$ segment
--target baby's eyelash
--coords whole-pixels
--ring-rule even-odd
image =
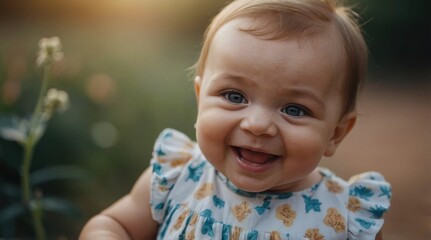
[[[244,104],[249,102],[247,100],[241,92],[234,90],[227,90],[222,92],[221,91],[221,96],[222,96],[229,102],[233,104]]]
[[[290,104],[281,109],[281,112],[290,116],[295,117],[299,117],[308,116],[312,115],[310,110],[307,108],[301,105],[297,104]]]

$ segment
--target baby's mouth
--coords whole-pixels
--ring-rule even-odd
[[[264,164],[272,162],[281,157],[273,154],[263,152],[250,150],[245,148],[237,147],[233,147],[235,153],[236,153],[240,160],[246,161],[255,164]]]

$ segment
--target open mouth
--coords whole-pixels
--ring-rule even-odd
[[[272,163],[277,160],[280,156],[263,152],[258,151],[254,151],[249,149],[238,147],[233,147],[233,150],[237,156],[237,160],[238,159],[241,166],[246,168],[247,170],[254,171],[258,172],[263,171],[270,167],[271,163]]]

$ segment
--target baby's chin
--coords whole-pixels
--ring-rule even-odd
[[[252,193],[271,192],[271,186],[267,185],[268,184],[262,183],[266,180],[260,180],[248,178],[243,176],[239,176],[237,175],[229,179],[233,185],[239,189],[239,190]]]

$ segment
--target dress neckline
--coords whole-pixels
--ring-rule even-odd
[[[263,197],[273,197],[277,199],[286,199],[296,194],[302,194],[315,192],[324,181],[329,178],[334,174],[327,169],[318,167],[318,172],[322,175],[322,179],[318,182],[314,184],[310,187],[297,191],[277,192],[270,191],[258,192],[250,192],[242,190],[237,187],[225,176],[222,173],[215,169],[215,173],[218,179],[223,182],[226,187],[231,191],[241,196],[250,198]]]

